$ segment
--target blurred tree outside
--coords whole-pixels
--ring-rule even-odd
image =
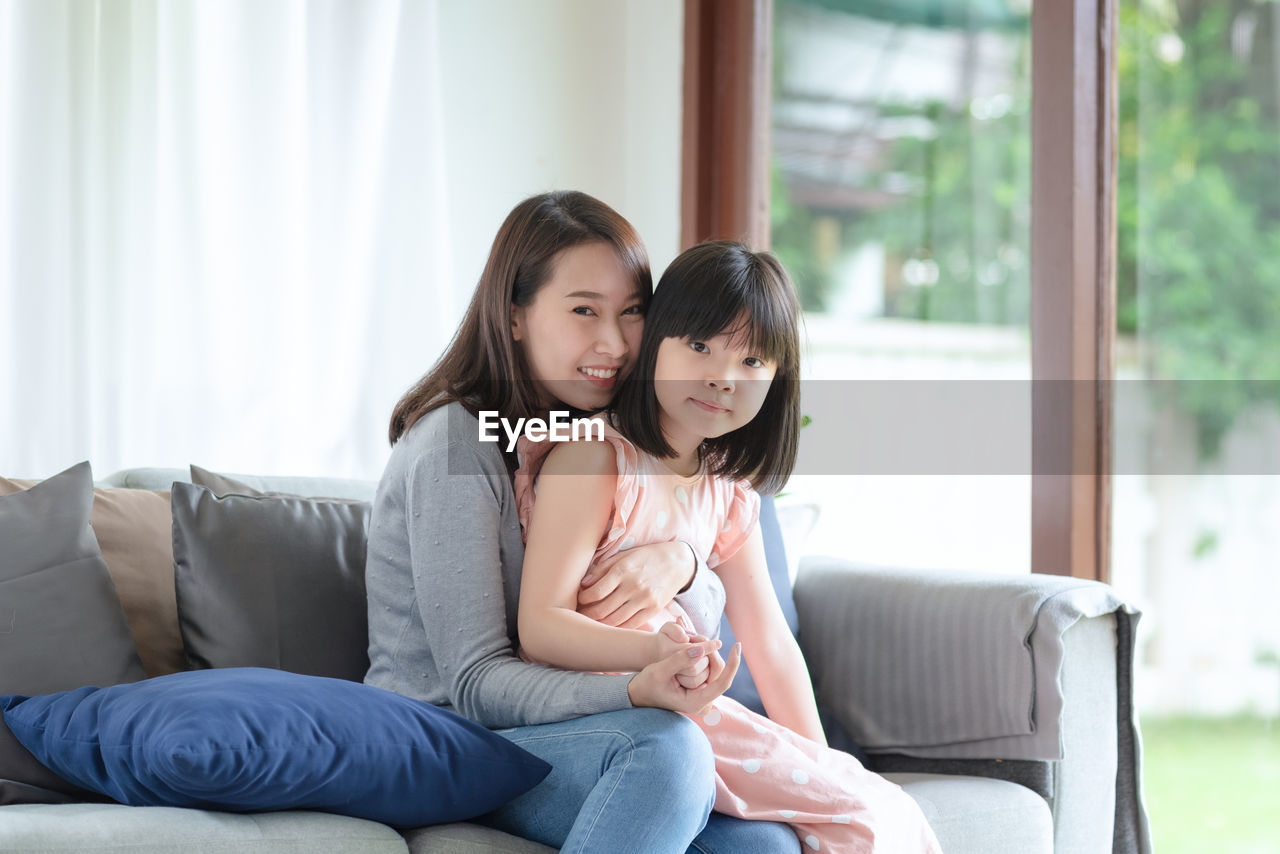
[[[1162,384],[1171,404],[1194,417],[1202,454],[1211,457],[1239,414],[1263,401],[1280,407],[1280,382],[1245,382],[1240,380],[1280,380],[1280,11],[1275,0],[1125,0],[1120,7],[1119,81],[1118,332],[1142,335],[1146,377],[1193,381]],[[806,310],[824,311],[838,294],[843,254],[876,243],[885,255],[883,315],[923,321],[1027,326],[1029,313],[1030,83],[1028,25],[1017,17],[997,28],[996,37],[1016,41],[1006,94],[920,102],[878,100],[864,132],[877,140],[845,194],[856,193],[860,204],[823,206],[797,202],[797,177],[784,158],[774,157],[773,247],[797,281]],[[973,26],[963,3],[954,3],[954,17],[934,22],[957,30],[966,43],[956,73],[963,84],[989,34]],[[846,0],[778,0],[777,27],[807,7],[835,5],[850,13],[883,14],[883,5]],[[775,52],[775,85],[787,77],[786,47]],[[911,132],[885,133],[890,126],[909,127]]]

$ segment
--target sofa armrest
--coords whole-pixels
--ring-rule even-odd
[[[1040,575],[1007,576],[869,567],[833,558],[805,557],[794,590],[800,625],[799,637],[821,706],[873,757],[910,757],[911,770],[988,774],[1023,783],[1018,776],[1040,763],[1048,782],[1041,789],[1054,812],[1056,851],[1104,851],[1120,844],[1117,817],[1137,814],[1139,838],[1147,835],[1139,798],[1117,803],[1117,780],[1141,778],[1119,758],[1118,738],[1132,718],[1127,672],[1133,615],[1106,585],[1077,579]],[[1117,646],[1117,626],[1123,619],[1128,641]],[[1133,838],[1131,823],[1123,832]]]

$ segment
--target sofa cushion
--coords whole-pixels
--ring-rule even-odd
[[[85,461],[24,491],[0,497],[0,536],[5,558],[0,563],[0,659],[0,693],[45,693],[86,685],[109,685],[138,680],[145,676],[115,588],[89,523],[93,499],[91,466]]]
[[[407,826],[468,819],[491,810],[542,781],[551,767],[506,739],[451,712],[394,693],[358,683],[257,668],[234,668],[181,673],[104,689],[88,688],[34,697],[0,697],[0,709],[15,736],[43,763],[70,781],[129,805],[256,811],[314,809]]]
[[[172,490],[173,540],[179,620],[187,656],[194,667],[272,667],[300,673],[361,681],[368,667],[367,607],[364,580],[364,565],[370,505],[357,502],[286,497],[215,496],[208,488],[177,482]]]
[[[174,588],[170,502],[170,492],[133,489],[102,488],[93,490],[93,504],[90,520],[103,557],[115,585],[146,676],[162,675],[186,669],[178,623]],[[0,478],[0,496],[31,487],[35,482]]]
[[[336,854],[407,854],[404,840],[391,828],[376,822],[317,812],[295,811],[244,815],[177,808],[124,806],[117,804],[83,804],[63,806],[6,806],[0,816],[0,851],[48,854],[83,854],[98,851],[114,854]]]
[[[934,774],[888,773],[885,777],[901,786],[919,805],[938,839],[941,849],[949,854],[1052,854],[1054,847],[1053,817],[1046,801],[1025,787],[1007,781],[972,777]]]
[[[473,823],[449,823],[418,828],[404,832],[404,836],[408,846],[409,854],[482,854],[556,854],[556,849],[542,844],[509,834],[503,831]]]

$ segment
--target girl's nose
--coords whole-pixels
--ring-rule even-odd
[[[730,393],[734,390],[734,383],[731,377],[720,376],[722,377],[709,377],[706,381],[707,386],[711,389],[723,392]]]

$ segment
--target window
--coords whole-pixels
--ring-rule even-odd
[[[1031,551],[1030,269],[1031,29],[1027,9],[980,15],[964,3],[921,5],[777,0],[774,7],[771,190],[771,247],[791,271],[801,295],[809,344],[804,405],[812,419],[792,489],[796,499],[817,501],[823,509],[810,548],[875,564],[1028,572]]]
[[[1276,561],[1280,540],[1280,262],[1280,3],[1194,1],[1177,3],[1122,1],[1119,8],[1118,328],[1113,553],[1113,583],[1146,612],[1138,634],[1139,706],[1148,749],[1147,787],[1156,841],[1162,851],[1255,851],[1274,845],[1280,825],[1268,796],[1280,771],[1280,755],[1270,729],[1280,711],[1280,629],[1273,612],[1280,595]]]

